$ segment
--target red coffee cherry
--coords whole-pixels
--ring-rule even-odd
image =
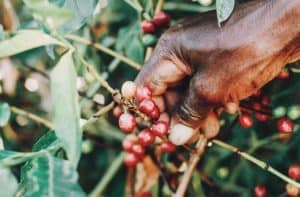
[[[300,192],[299,188],[289,183],[289,184],[286,185],[286,191],[288,195],[294,197],[298,196]]]
[[[265,186],[260,184],[261,185],[256,185],[254,189],[254,196],[257,197],[266,197],[267,195],[267,190]]]
[[[260,113],[255,113],[255,117],[258,121],[265,122],[269,120],[270,119],[268,115]]]
[[[287,134],[293,132],[294,127],[294,123],[288,118],[284,118],[286,117],[282,118],[281,118],[277,120],[277,129],[282,133]]]
[[[132,167],[136,166],[139,161],[139,158],[136,154],[132,153],[127,153],[124,157],[124,164],[128,167]]]
[[[118,105],[114,107],[113,111],[113,115],[118,118],[119,116],[120,118],[120,116],[123,112],[123,110],[121,106],[119,105]]]
[[[258,111],[262,109],[262,108],[261,104],[257,102],[253,102],[251,105],[252,108],[256,111]]]
[[[152,94],[151,89],[147,86],[140,86],[142,87],[137,87],[136,94],[136,99],[139,101],[141,101],[145,99],[151,99]]]
[[[162,152],[167,153],[171,153],[175,151],[176,150],[176,146],[170,142],[163,142],[160,146]]]
[[[251,116],[247,114],[243,114],[241,115],[240,115],[239,119],[240,125],[244,128],[248,128],[252,127],[253,123],[253,120]]]
[[[162,11],[158,13],[154,16],[153,21],[155,25],[159,27],[166,26],[168,25],[171,19],[171,17],[165,12]]]
[[[140,157],[144,156],[145,152],[144,147],[142,145],[138,143],[134,143],[132,146],[131,151],[133,153]]]
[[[152,125],[151,130],[154,134],[154,135],[159,136],[163,136],[167,134],[168,133],[169,125],[165,122],[162,121],[158,121]]]
[[[294,179],[300,179],[300,164],[294,164],[290,166],[288,172],[289,177],[293,178]]]
[[[149,192],[144,192],[140,194],[139,197],[152,197],[152,194]]]
[[[263,96],[261,99],[261,104],[265,106],[268,106],[270,103],[270,96]]]
[[[136,125],[136,120],[134,116],[130,114],[124,113],[119,117],[119,127],[122,131],[127,132],[132,132]]]
[[[153,133],[148,129],[145,129],[141,131],[138,135],[138,139],[139,143],[143,146],[149,146],[154,143],[155,139],[155,137]]]
[[[158,107],[155,107],[153,111],[149,114],[150,117],[155,120],[159,118],[160,116],[160,112]]]
[[[156,28],[154,23],[152,21],[146,20],[144,21],[142,21],[141,26],[142,31],[145,33],[150,33],[150,34],[155,32]]]
[[[127,151],[128,152],[132,150],[132,145],[133,147],[134,141],[133,136],[127,135],[129,136],[127,136],[123,139],[122,144],[123,150]]]
[[[121,93],[123,97],[129,99],[135,96],[136,91],[137,87],[135,83],[131,81],[127,81],[125,82],[124,82],[121,88]]]
[[[288,70],[283,69],[282,71],[281,69],[281,71],[277,76],[278,79],[285,79],[289,78],[290,74]]]
[[[139,105],[139,110],[144,113],[150,115],[148,114],[152,114],[150,113],[155,109],[156,105],[152,99],[143,99]]]

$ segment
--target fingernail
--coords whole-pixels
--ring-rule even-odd
[[[169,139],[173,144],[178,145],[183,145],[189,141],[193,135],[194,131],[194,129],[192,128],[179,123],[177,124],[176,124],[172,127],[169,135]]]

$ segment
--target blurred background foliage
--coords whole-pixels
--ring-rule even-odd
[[[128,4],[129,0],[101,0],[90,3],[82,3],[76,8],[66,0],[49,0],[50,3],[75,10],[76,16],[59,28],[59,32],[63,34],[74,32],[81,37],[91,40],[115,51],[138,63],[143,64],[146,48],[142,41],[142,35],[139,24],[144,17]],[[48,46],[30,50],[7,59],[0,59],[0,97],[2,101],[39,115],[47,119],[51,119],[51,97],[49,93],[49,72],[57,60],[58,53],[53,46]],[[260,169],[226,150],[214,146],[208,149],[198,167],[188,192],[187,196],[246,196],[252,196],[253,187],[259,183],[266,185],[270,196],[281,196],[285,191],[285,183],[272,175]],[[236,116],[223,114],[221,118],[222,126],[222,131],[219,138],[244,150],[271,164],[276,168],[285,173],[291,164],[300,162],[300,155],[299,146],[300,140],[299,125],[295,128],[295,132],[290,136],[278,137],[274,141],[271,136],[278,135],[275,120],[264,122],[255,121],[255,125],[250,129],[244,129],[237,122]],[[90,131],[83,135],[82,154],[78,168],[80,185],[86,193],[90,193],[114,162],[118,162],[118,156],[121,151],[121,141],[124,136],[117,127],[117,120],[109,113],[84,129]],[[284,80],[275,79],[263,88],[263,94],[271,96],[270,108],[271,106],[274,118],[288,116],[296,122],[300,122],[300,74],[292,73],[290,77]],[[49,130],[45,127],[32,121],[24,116],[12,114],[9,123],[1,128],[1,134],[6,149],[25,152],[31,151],[34,143]],[[98,72],[114,87],[119,88],[124,81],[134,79],[138,72],[124,63],[90,46],[74,42],[73,44],[81,55],[90,63],[95,66]],[[80,106],[82,120],[87,119],[96,111],[112,101],[111,97],[84,69],[78,60],[76,67],[79,76],[77,80],[77,89],[80,95]],[[7,0],[2,0],[0,14],[1,20],[0,41],[12,35],[14,31],[21,29],[38,28],[48,30],[40,23],[36,22],[29,7],[24,6],[24,2],[20,0],[11,0],[9,9],[4,5]],[[172,16],[172,24],[183,17],[215,9],[215,5],[205,6],[198,2],[193,2],[189,0],[167,0],[162,8]],[[104,196],[123,196],[126,182],[126,168],[122,165],[105,189]],[[171,194],[161,180],[150,190],[154,196],[167,196]],[[151,17],[156,4],[156,0],[139,0],[140,4]],[[164,156],[164,160],[167,167],[172,166],[171,162],[178,164],[176,155]],[[12,170],[16,177],[20,179],[19,166],[14,166]],[[52,12],[46,7],[41,7],[39,12]],[[183,150],[178,149],[184,155],[188,154]],[[178,173],[170,176],[177,177]],[[235,3],[244,3],[240,0]]]

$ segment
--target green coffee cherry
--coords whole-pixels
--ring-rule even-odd
[[[157,40],[156,36],[151,34],[145,34],[144,36],[143,34],[142,41],[144,45],[144,46],[149,47],[147,46],[152,46],[156,44]]]

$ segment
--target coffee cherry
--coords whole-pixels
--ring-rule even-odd
[[[139,197],[152,197],[152,194],[149,192],[144,192],[140,194]]]
[[[264,122],[269,120],[270,119],[268,115],[260,113],[255,113],[255,118],[259,121]]]
[[[139,158],[136,154],[132,153],[127,153],[124,157],[124,164],[128,167],[132,167],[136,166],[139,161]]]
[[[289,177],[293,178],[294,179],[300,179],[300,164],[294,164],[290,166],[288,172]]]
[[[123,150],[128,151],[126,152],[130,152],[132,149],[132,145],[133,147],[134,141],[135,141],[134,136],[130,135],[128,135],[123,139],[122,144]]]
[[[253,120],[251,116],[247,114],[243,114],[241,115],[240,115],[239,119],[240,125],[244,128],[248,128],[252,127],[253,123]]]
[[[265,106],[268,106],[270,103],[270,96],[263,96],[261,99],[261,104]]]
[[[143,146],[148,146],[154,143],[155,137],[153,133],[148,129],[145,129],[141,131],[138,135],[138,139],[139,143]]]
[[[130,114],[124,113],[119,117],[119,127],[122,131],[127,132],[132,132],[136,125],[136,120],[134,116]]]
[[[193,137],[194,133],[194,129],[190,127],[186,126],[182,124],[178,123],[179,124],[176,124],[172,127],[169,135],[169,139],[173,144],[178,145],[182,145],[186,143]]]
[[[262,108],[261,104],[257,102],[253,102],[251,105],[252,108],[256,111],[260,111]]]
[[[254,196],[257,197],[266,197],[267,195],[267,190],[265,186],[263,185],[256,185],[254,189]]]
[[[150,113],[155,109],[156,105],[152,99],[143,99],[139,105],[139,110],[144,113],[150,115],[148,114],[152,114]]]
[[[287,134],[293,132],[294,127],[294,123],[288,118],[284,118],[286,117],[278,119],[277,124],[277,129],[282,133]]]
[[[171,17],[165,12],[162,11],[158,13],[154,16],[153,21],[155,25],[159,27],[166,26],[169,24]]]
[[[157,120],[160,116],[160,112],[158,107],[155,107],[154,109],[149,115],[152,119]]]
[[[129,99],[134,97],[136,92],[137,87],[135,83],[131,81],[127,81],[125,82],[124,82],[121,88],[121,93],[124,98]]]
[[[145,33],[154,33],[156,29],[156,28],[153,22],[148,20],[144,20],[146,21],[142,21],[141,26],[142,31]]]
[[[140,86],[142,87],[137,87],[136,94],[136,98],[138,101],[142,101],[144,99],[151,99],[152,93],[149,87],[147,86]]]
[[[168,133],[169,125],[165,122],[162,121],[158,121],[152,125],[151,130],[154,134],[154,135],[159,136],[163,136],[167,134]]]
[[[135,143],[132,145],[131,152],[137,155],[138,156],[142,157],[144,155],[145,151],[142,145],[138,143]]]
[[[162,152],[167,153],[171,153],[175,151],[176,150],[176,146],[170,142],[163,142],[160,146]]]
[[[149,34],[145,34],[144,36],[143,34],[142,41],[143,45],[146,47],[152,46],[156,44],[157,43],[157,39],[155,35]]]
[[[118,118],[119,116],[120,118],[120,116],[123,112],[123,110],[121,106],[119,105],[118,105],[114,107],[113,111],[113,115]]]
[[[288,195],[294,197],[298,196],[300,192],[299,188],[289,183],[289,184],[286,185],[286,191]]]
[[[289,78],[290,74],[289,71],[284,69],[285,70],[281,70],[281,71],[277,76],[278,79],[285,79]]]
[[[212,4],[213,0],[199,0],[200,3],[204,6],[208,6]]]

